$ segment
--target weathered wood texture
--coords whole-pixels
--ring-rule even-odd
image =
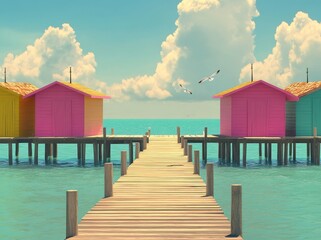
[[[113,197],[105,198],[101,200],[84,216],[79,225],[78,236],[70,238],[75,240],[80,239],[120,239],[124,240],[131,239],[229,239],[230,230],[231,225],[220,207],[212,196],[206,197],[206,185],[200,177],[193,173],[193,163],[187,161],[187,157],[183,156],[180,146],[177,142],[177,136],[167,137],[152,136],[147,150],[140,154],[140,158],[128,167],[127,175],[122,176],[114,185]],[[230,239],[243,239],[239,237]]]

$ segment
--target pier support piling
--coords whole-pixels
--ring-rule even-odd
[[[188,145],[188,162],[192,162],[192,145]]]
[[[181,141],[180,132],[180,128],[181,127],[177,126],[177,143],[180,143]]]
[[[140,143],[136,142],[138,143],[135,143],[135,158],[138,159],[139,158],[140,150]]]
[[[104,166],[104,183],[105,181],[104,188],[104,194],[105,198],[114,196],[113,195],[113,167],[112,163],[105,163]]]
[[[194,174],[198,174],[199,176],[199,152],[200,151],[196,150],[194,152]]]
[[[234,236],[241,236],[242,234],[242,189],[241,185],[237,184],[233,184],[231,188],[232,195],[231,204],[231,235]]]
[[[206,185],[206,196],[214,196],[214,165],[213,163],[207,163],[206,166],[206,180],[207,178]]]
[[[78,192],[75,190],[68,190],[66,193],[66,239],[75,236],[77,236],[78,232]]]
[[[127,152],[125,151],[121,151],[121,176],[126,175],[127,173]]]

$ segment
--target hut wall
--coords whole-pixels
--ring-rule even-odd
[[[300,100],[297,104],[296,113],[296,132],[297,136],[312,136],[313,134],[313,128],[317,127],[319,134],[321,130],[321,91],[317,91],[315,92],[310,94],[306,96],[300,98]]]
[[[230,97],[222,97],[220,103],[220,134],[230,136],[232,132],[231,133],[232,111],[232,98]]]
[[[35,132],[35,99],[34,97],[22,99],[24,98],[20,95],[20,103],[19,107],[20,115],[19,126],[20,132],[20,136],[27,137],[34,136]]]
[[[36,136],[49,136],[72,137],[84,136],[84,96],[60,85],[53,85],[53,86],[43,91],[36,94],[36,122],[35,120],[36,128]]]
[[[233,100],[232,111],[232,136],[258,136],[262,137],[277,136],[285,136],[285,110],[286,96],[282,93],[263,84],[259,84],[249,88],[245,89],[236,93],[232,96]]]
[[[19,136],[19,96],[11,93],[8,91],[4,90],[0,90],[0,137],[15,137]]]
[[[102,120],[103,122],[103,99],[97,99],[86,97],[85,98],[85,135],[88,136],[97,135],[101,135],[103,131]]]
[[[287,102],[286,105],[286,136],[296,136],[296,102]]]

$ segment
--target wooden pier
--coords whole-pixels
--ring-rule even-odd
[[[307,148],[307,156],[308,164],[315,165],[320,165],[320,151],[321,137],[318,137],[314,129],[314,136],[300,137],[231,137],[216,135],[208,135],[206,127],[203,135],[180,135],[180,129],[177,127],[177,141],[187,152],[188,144],[191,143],[202,143],[202,159],[206,164],[208,143],[218,143],[218,159],[224,164],[236,166],[247,166],[247,144],[256,144],[259,149],[259,156],[261,159],[264,149],[264,157],[270,165],[272,161],[272,144],[276,145],[277,151],[277,163],[279,166],[284,165],[288,165],[290,156],[295,164],[296,160],[296,144],[305,144]],[[241,147],[243,155],[241,155]]]
[[[39,159],[39,145],[43,144],[45,147],[45,157],[44,155],[45,164],[57,163],[58,149],[58,144],[72,144],[77,145],[77,153],[78,165],[85,166],[86,162],[86,145],[92,145],[93,149],[93,155],[94,163],[97,167],[100,163],[110,162],[111,146],[113,144],[128,144],[129,160],[131,164],[134,159],[134,143],[139,143],[140,152],[144,150],[149,139],[148,135],[106,135],[106,130],[105,128],[103,134],[99,136],[81,137],[14,137],[16,138],[4,137],[0,137],[0,144],[8,144],[8,161],[9,165],[13,165],[13,147],[15,147],[15,157],[17,161],[19,157],[19,144],[28,144],[28,151],[29,163],[32,164],[38,165]],[[112,134],[114,132],[112,128]]]
[[[115,184],[111,185],[112,177],[111,163],[105,165],[105,182],[105,198],[101,199],[82,219],[78,226],[77,221],[77,211],[75,205],[77,201],[77,194],[73,191],[67,192],[67,238],[72,240],[89,239],[124,239],[173,239],[238,239],[242,239],[241,234],[241,193],[240,186],[233,186],[232,191],[236,196],[232,202],[232,224],[224,215],[222,210],[213,197],[214,192],[213,183],[213,164],[207,164],[207,186],[198,174],[199,170],[199,151],[194,151],[194,164],[185,156],[177,141],[175,136],[152,136],[147,150],[141,153],[137,159],[128,167],[126,175],[121,176]]]

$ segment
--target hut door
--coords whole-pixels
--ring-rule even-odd
[[[54,118],[53,124],[54,136],[61,137],[66,137],[71,136],[72,130],[72,117],[71,100],[61,99],[60,100],[56,99],[53,103],[53,120]]]
[[[262,136],[266,136],[267,132],[267,99],[263,99],[259,98],[261,99],[249,99],[248,102],[248,109],[247,107],[248,112],[247,117],[248,115],[248,136],[255,136],[257,137]]]
[[[15,104],[14,99],[6,97],[1,97],[0,100],[0,137],[12,137],[17,136],[18,132],[17,131],[17,127],[16,123],[17,123],[16,109],[17,108]]]

